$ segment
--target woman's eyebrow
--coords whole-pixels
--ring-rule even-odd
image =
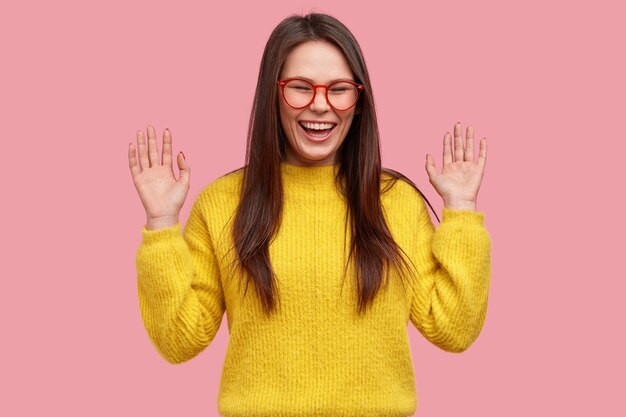
[[[349,81],[356,82],[351,78],[340,78],[332,80],[331,81],[330,79],[329,84],[337,81]],[[314,84],[314,82],[312,79],[302,76],[297,75],[289,78],[301,78],[310,82]]]

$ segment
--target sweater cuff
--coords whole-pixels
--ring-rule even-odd
[[[166,228],[154,230],[148,229],[144,225],[142,228],[142,236],[144,245],[150,245],[157,244],[162,242],[166,242],[174,238],[181,236],[181,225],[179,221],[177,224]]]
[[[483,226],[484,224],[485,213],[480,211],[467,210],[463,209],[458,210],[446,208],[444,207],[442,210],[442,223],[452,224],[456,225],[465,226]]]

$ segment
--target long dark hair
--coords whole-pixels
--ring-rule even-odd
[[[378,128],[370,79],[359,44],[348,28],[335,18],[326,14],[311,13],[303,16],[293,15],[283,20],[270,35],[263,54],[248,128],[245,166],[232,172],[243,170],[241,194],[232,229],[237,268],[247,273],[246,293],[249,282],[253,283],[264,310],[268,314],[277,309],[275,294],[279,296],[269,255],[269,244],[279,228],[283,205],[283,193],[280,163],[285,160],[286,137],[279,119],[277,80],[288,53],[299,44],[313,40],[325,40],[339,47],[348,61],[356,82],[365,86],[357,104],[357,108],[348,133],[335,155],[335,162],[338,166],[336,183],[347,200],[346,225],[349,220],[351,231],[351,238],[348,262],[354,257],[358,294],[358,313],[363,313],[381,288],[384,269],[388,278],[390,263],[400,270],[410,269],[400,252],[404,252],[393,239],[383,216],[380,197],[381,172],[389,174],[392,180],[391,186],[399,179],[405,180],[416,189],[434,211],[424,195],[411,180],[399,172],[381,167]]]

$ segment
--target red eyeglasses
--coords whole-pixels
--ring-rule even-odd
[[[292,78],[277,81],[281,89],[283,98],[290,107],[297,109],[301,109],[310,105],[314,100],[318,88],[324,88],[326,100],[331,107],[339,111],[344,111],[350,109],[357,103],[360,93],[364,86],[351,81],[337,81],[328,85],[315,85],[306,80],[299,78]]]

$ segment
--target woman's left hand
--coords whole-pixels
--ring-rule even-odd
[[[457,123],[454,127],[454,147],[453,149],[450,133],[446,133],[444,137],[443,156],[443,170],[439,175],[436,171],[434,158],[427,153],[426,158],[426,170],[429,176],[429,181],[444,201],[444,207],[452,209],[476,210],[476,200],[483,176],[486,162],[486,137],[480,141],[480,146],[478,160],[474,162],[474,135],[472,126],[467,128],[465,150],[462,135],[461,124]]]

